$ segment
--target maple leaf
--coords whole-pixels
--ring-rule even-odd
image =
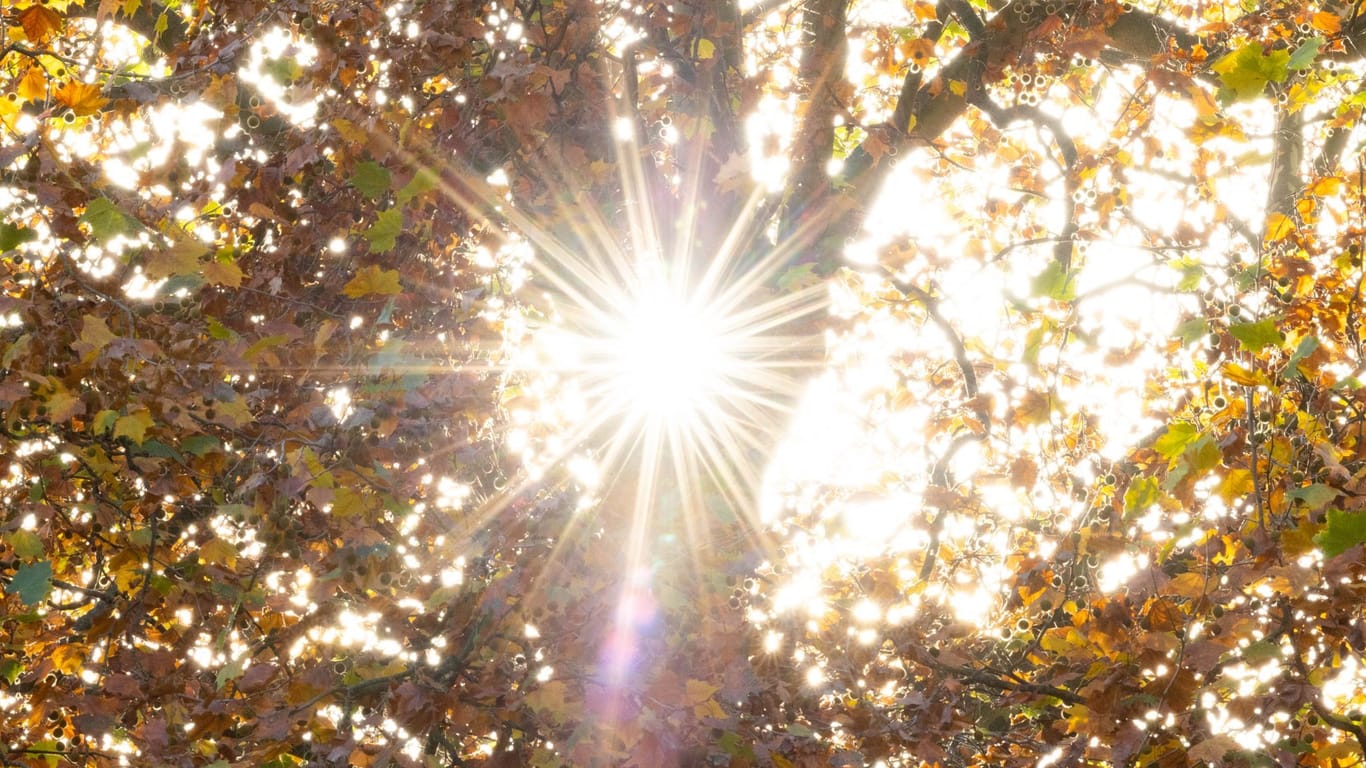
[[[31,66],[20,80],[16,87],[16,91],[20,98],[30,101],[36,101],[46,98],[48,81],[46,74],[41,67]]]
[[[52,576],[53,572],[51,563],[47,561],[39,562],[20,566],[10,578],[5,587],[6,593],[18,595],[21,601],[27,605],[34,605],[46,599],[52,588]]]
[[[83,362],[90,362],[106,347],[118,337],[111,331],[103,318],[93,315],[85,315],[82,320],[82,329],[78,340],[72,343],[72,349],[79,353]]]
[[[78,116],[87,116],[98,112],[109,103],[109,99],[103,96],[101,89],[98,85],[87,84],[74,80],[68,80],[54,90],[53,96],[58,102],[69,108]]]
[[[113,436],[126,438],[138,445],[142,445],[146,439],[146,432],[155,424],[149,412],[144,409],[120,417],[115,421],[113,429]]]
[[[395,270],[385,270],[375,265],[371,265],[361,269],[343,288],[343,294],[349,298],[359,298],[370,295],[396,295],[401,293],[402,289],[399,278],[399,273]]]
[[[61,32],[64,20],[62,16],[43,3],[34,3],[18,13],[20,25],[29,41],[38,44],[45,43]]]

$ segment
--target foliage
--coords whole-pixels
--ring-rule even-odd
[[[3,6],[0,103],[0,443],[10,471],[0,485],[0,763],[20,765],[1038,765],[1355,765],[1366,759],[1363,584],[1362,244],[1366,203],[1357,134],[1365,21],[1357,4],[1122,3],[1109,0],[611,4],[589,0],[338,2],[16,0]],[[777,457],[770,496],[780,508],[762,529],[718,472],[704,517],[660,493],[643,524],[630,501],[631,469],[611,473],[599,499],[563,470],[531,471],[510,446],[520,394],[512,343],[540,316],[545,264],[627,246],[647,228],[665,253],[740,253],[778,302],[825,279],[834,295],[825,383],[844,400],[798,408],[794,436],[814,420],[824,456],[784,476],[779,434],[754,438]],[[847,409],[887,452],[842,456],[828,421]],[[821,343],[797,321],[778,338]]]

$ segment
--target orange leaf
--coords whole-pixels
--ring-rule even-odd
[[[29,41],[37,43],[45,42],[62,30],[63,17],[45,5],[35,3],[19,13],[19,20],[25,34]]]
[[[1279,213],[1273,213],[1267,218],[1265,239],[1272,242],[1281,240],[1287,237],[1294,231],[1295,227],[1294,222],[1286,215]]]
[[[92,114],[103,108],[110,101],[101,95],[101,90],[99,86],[80,82],[73,80],[69,80],[56,90],[53,94],[57,101],[73,110],[78,116],[84,116]]]
[[[24,76],[17,85],[16,90],[19,96],[28,101],[40,100],[46,96],[48,82],[44,69],[34,66],[29,68]]]
[[[1335,34],[1340,31],[1341,25],[1341,19],[1336,14],[1328,12],[1315,12],[1311,18],[1310,24],[1316,29],[1327,34]]]
[[[59,645],[52,651],[51,656],[55,670],[65,674],[75,674],[79,672],[85,659],[86,645],[78,643],[68,643]]]

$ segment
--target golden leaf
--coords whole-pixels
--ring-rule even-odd
[[[73,80],[68,80],[55,91],[53,95],[57,101],[68,107],[77,115],[84,116],[92,114],[103,108],[110,101],[101,95],[101,90],[99,86],[80,82]]]
[[[116,420],[114,426],[114,437],[125,437],[139,445],[144,442],[147,429],[153,426],[153,420],[148,410],[140,410],[135,413],[123,416]]]
[[[206,280],[211,283],[233,287],[239,287],[243,277],[243,271],[232,261],[216,260],[204,265],[203,273]]]
[[[80,354],[83,362],[88,362],[94,359],[103,348],[118,338],[110,329],[103,318],[93,315],[84,315],[82,321],[82,329],[78,340],[71,344],[72,349]]]
[[[1269,241],[1278,241],[1287,237],[1294,231],[1295,227],[1294,222],[1287,216],[1281,213],[1273,213],[1266,219],[1266,233],[1265,238]]]
[[[16,86],[16,91],[21,98],[30,101],[40,100],[46,97],[48,80],[45,72],[41,67],[31,66]]]
[[[79,673],[85,658],[86,646],[80,643],[66,643],[57,646],[51,653],[54,668],[63,674],[73,675]]]
[[[1319,179],[1311,186],[1310,190],[1311,194],[1320,197],[1329,197],[1337,195],[1342,188],[1343,182],[1342,177],[1332,176]]]
[[[350,298],[358,298],[372,294],[389,295],[400,294],[402,290],[399,279],[399,273],[395,270],[384,270],[374,264],[360,270],[343,288],[343,294]]]

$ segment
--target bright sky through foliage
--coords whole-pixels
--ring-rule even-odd
[[[1366,408],[1363,285],[1362,61],[1366,23],[1360,4],[954,0],[661,3],[428,0],[368,3],[13,0],[0,13],[0,509],[0,763],[54,765],[753,766],[1355,766],[1365,761]]]

